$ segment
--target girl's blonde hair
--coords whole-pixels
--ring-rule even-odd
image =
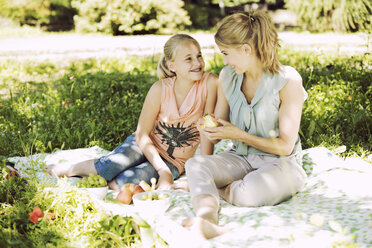
[[[176,34],[169,38],[167,42],[165,44],[163,50],[163,54],[158,64],[157,69],[157,74],[159,79],[161,79],[175,76],[176,74],[169,69],[166,62],[169,61],[174,61],[176,54],[177,50],[181,44],[185,41],[188,41],[193,42],[200,50],[200,46],[198,42],[192,37],[186,34]]]
[[[245,13],[241,12],[235,13],[224,18],[220,23],[217,31],[214,37],[217,45],[230,48],[237,48],[244,44],[248,44],[252,46],[255,51],[257,56],[261,61],[266,69],[272,74],[279,71],[280,63],[278,59],[278,50],[280,46],[277,32],[271,19],[263,10],[250,13]]]

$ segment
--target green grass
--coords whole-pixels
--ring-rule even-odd
[[[0,109],[1,144],[8,144],[0,149],[0,154],[10,156],[38,152],[49,152],[55,149],[69,149],[94,145],[99,145],[107,149],[112,149],[134,130],[143,100],[149,87],[156,79],[155,74],[156,62],[149,59],[137,62],[135,58],[122,60],[96,60],[74,61],[64,64],[63,62],[49,63],[18,62],[10,61],[2,62],[0,66],[2,83],[0,89],[3,94],[0,101],[2,105]]]
[[[50,152],[56,149],[71,149],[98,145],[109,150],[114,148],[134,131],[144,98],[151,84],[156,81],[155,71],[158,56],[144,58],[130,57],[123,59],[95,59],[68,61],[34,62],[30,61],[22,62],[9,60],[0,62],[0,154],[4,156],[27,155],[40,152]],[[346,146],[345,156],[356,155],[366,158],[371,154],[371,96],[372,92],[371,55],[367,54],[348,57],[327,54],[284,50],[279,57],[284,64],[293,65],[303,77],[304,86],[309,95],[304,105],[301,132],[303,147],[324,146],[332,149],[342,146]],[[207,69],[218,74],[223,64],[218,54],[214,59],[208,61]]]
[[[134,57],[119,59],[94,59],[67,61],[61,60],[42,62],[5,60],[0,62],[0,155],[4,157],[29,155],[37,153],[50,152],[60,149],[73,149],[97,145],[108,150],[112,150],[134,131],[144,98],[150,86],[157,80],[155,70],[159,56],[142,58]],[[8,171],[4,166],[5,162],[0,163],[0,247],[134,247],[141,243],[133,227],[133,219],[116,216],[109,216],[85,195],[68,186],[62,184],[57,193],[49,191],[33,179],[26,183],[18,177],[7,179]],[[304,148],[324,146],[344,156],[356,156],[371,161],[371,117],[372,81],[371,73],[372,55],[366,54],[351,57],[324,53],[298,52],[283,50],[280,55],[281,62],[292,65],[302,74],[304,86],[309,95],[304,105],[300,134]],[[37,205],[46,215],[54,212],[56,216],[52,221],[43,216],[36,224],[29,221],[29,215]],[[207,70],[218,74],[223,65],[219,54],[207,61]]]

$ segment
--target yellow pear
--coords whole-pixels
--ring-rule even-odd
[[[214,117],[208,114],[204,115],[203,118],[204,124],[201,125],[201,128],[206,128],[217,127],[218,125],[218,124]]]

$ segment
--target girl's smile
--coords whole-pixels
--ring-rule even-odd
[[[176,55],[174,61],[170,61],[168,65],[169,69],[170,69],[176,73],[178,79],[184,79],[194,81],[201,79],[204,71],[205,64],[200,50],[194,43],[189,41],[186,41],[179,45],[177,49]]]

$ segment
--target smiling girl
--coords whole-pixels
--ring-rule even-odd
[[[164,53],[158,65],[158,73],[159,81],[153,84],[146,96],[135,133],[128,137],[123,144],[107,155],[97,159],[90,160],[64,167],[60,165],[48,165],[48,170],[51,175],[64,176],[87,176],[91,173],[100,175],[106,179],[110,188],[116,190],[126,183],[138,183],[143,180],[149,183],[151,178],[158,178],[157,189],[168,189],[172,188],[173,181],[183,173],[186,160],[193,156],[200,142],[201,145],[201,154],[213,154],[213,145],[210,141],[200,134],[196,126],[198,120],[206,113],[213,113],[216,101],[218,80],[215,75],[204,71],[205,64],[202,55],[199,43],[189,35],[178,34],[171,37],[164,46]]]

